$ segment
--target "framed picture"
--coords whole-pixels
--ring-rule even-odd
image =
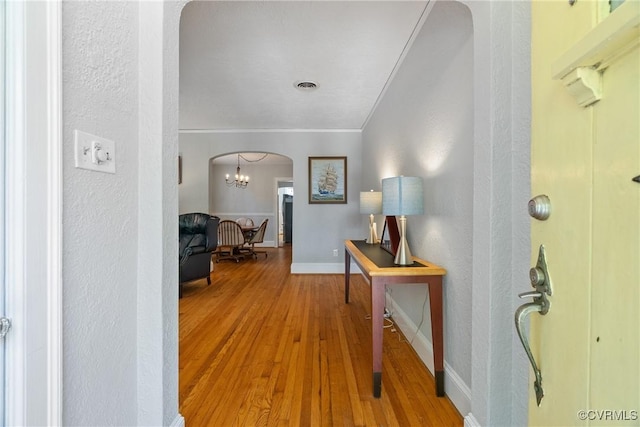
[[[347,203],[347,157],[309,157],[309,204],[334,204]]]

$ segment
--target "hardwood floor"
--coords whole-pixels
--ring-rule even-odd
[[[215,264],[211,286],[204,280],[185,284],[179,306],[179,369],[179,390],[180,410],[188,427],[207,426],[462,426],[464,421],[447,397],[436,398],[433,377],[403,337],[387,328],[384,333],[382,396],[378,400],[372,396],[371,324],[368,318],[370,303],[368,283],[359,275],[352,275],[350,304],[344,304],[344,275],[290,275],[291,247],[268,249],[268,258],[261,253],[257,260],[247,259],[238,263],[225,261]]]

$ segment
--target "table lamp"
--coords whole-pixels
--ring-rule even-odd
[[[395,216],[399,215],[400,240],[394,261],[395,265],[413,265],[413,260],[406,237],[406,215],[422,215],[424,211],[423,204],[423,189],[421,177],[408,177],[400,176],[396,177],[386,178],[382,180],[382,213],[385,215]]]
[[[369,244],[374,244],[378,243],[378,239],[377,235],[376,226],[374,222],[374,215],[382,213],[382,193],[371,190],[367,192],[360,192],[360,214],[369,214],[369,236],[365,242]]]

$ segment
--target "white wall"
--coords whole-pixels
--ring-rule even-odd
[[[409,241],[414,254],[444,266],[448,271],[445,281],[445,391],[463,414],[467,425],[525,425],[527,417],[527,380],[529,368],[513,328],[513,314],[518,303],[517,293],[526,287],[529,258],[529,225],[526,208],[529,192],[529,11],[527,5],[516,2],[469,2],[437,2],[396,75],[363,133],[363,163],[376,167],[363,170],[363,187],[375,186],[381,178],[400,174],[423,176],[425,184],[425,216],[408,218]],[[428,306],[423,314],[424,291],[408,288],[392,291],[390,295],[410,337],[424,315],[425,321],[413,345],[426,363],[430,364],[428,349],[430,334]]]
[[[64,192],[63,196],[64,368],[64,425],[179,425],[183,419],[178,415],[177,282],[177,173],[178,25],[182,2],[98,2],[63,2],[63,24]],[[74,168],[73,129],[79,129],[115,141],[116,174],[97,173]]]
[[[435,5],[391,84],[363,132],[363,163],[374,167],[363,170],[364,184],[380,189],[380,179],[399,175],[423,177],[425,215],[407,218],[408,239],[413,254],[447,268],[444,291],[446,383],[448,392],[453,396],[452,373],[466,384],[466,394],[471,384],[471,312],[473,213],[473,38],[471,14],[464,5],[454,2],[442,2]],[[425,309],[426,287],[392,286],[389,291],[394,302],[410,318],[408,323],[413,328],[425,317],[419,332],[431,341],[431,327],[428,302]],[[412,338],[416,330],[406,330],[406,335]],[[470,395],[465,398],[468,412]],[[464,403],[456,402],[461,411]]]
[[[344,272],[343,248],[345,239],[361,237],[362,217],[359,213],[359,200],[361,168],[360,158],[362,149],[360,132],[338,131],[274,131],[270,132],[184,132],[180,134],[180,152],[182,157],[183,173],[180,188],[180,210],[184,212],[188,210],[208,212],[208,163],[211,158],[232,152],[256,151],[279,154],[293,159],[294,212],[292,272]],[[316,205],[308,203],[308,156],[347,156],[347,204]],[[333,257],[333,249],[339,249],[339,257]]]
[[[64,2],[63,7],[64,178],[64,253],[63,258],[64,306],[64,425],[126,425],[136,420],[137,327],[136,322],[137,278],[138,182],[138,4],[131,2]],[[98,173],[74,168],[73,132],[75,128],[115,141],[118,161],[115,174]]]
[[[472,324],[472,413],[464,421],[470,425],[526,425],[529,367],[514,329],[513,316],[519,300],[516,295],[528,286],[529,256],[529,219],[526,208],[530,193],[529,177],[530,121],[530,5],[525,2],[478,2],[472,0],[464,2],[472,12],[474,35],[474,174]]]

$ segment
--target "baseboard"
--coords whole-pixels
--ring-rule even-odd
[[[388,294],[387,303],[392,305],[388,308],[393,312],[393,319],[396,325],[402,332],[408,340],[412,341],[411,344],[422,361],[432,374],[434,373],[433,356],[433,349],[431,341],[426,338],[420,331],[416,334],[417,327],[406,314],[395,302]],[[471,407],[471,392],[469,387],[446,361],[445,356],[445,392],[454,405],[461,414],[466,414],[470,413]]]
[[[473,415],[474,414],[469,413],[464,419],[464,427],[481,427],[481,424],[477,421]]]
[[[340,262],[338,263],[293,263],[291,266],[291,274],[344,274],[345,271],[344,262]],[[355,263],[351,263],[351,274],[360,274],[361,271]]]
[[[278,247],[275,241],[273,240],[265,240],[261,243],[257,243],[256,242],[255,247],[268,248],[276,248]]]
[[[292,263],[291,268],[291,274],[344,274],[344,263]]]
[[[170,425],[170,427],[185,427],[185,422],[184,417],[180,414],[178,413],[176,417]]]

